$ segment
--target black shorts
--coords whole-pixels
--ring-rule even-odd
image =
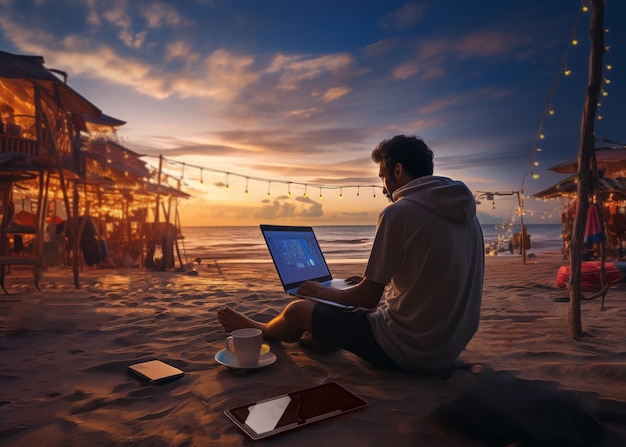
[[[312,336],[316,339],[351,352],[360,357],[381,368],[391,370],[403,370],[384,351],[378,343],[371,329],[368,318],[370,311],[363,309],[346,310],[325,304],[317,303],[313,309],[311,325],[312,331]]]

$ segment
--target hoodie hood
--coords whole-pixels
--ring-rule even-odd
[[[432,176],[424,176],[412,180],[394,192],[392,196],[394,201],[403,200],[407,200],[418,204],[432,211],[437,214],[453,220],[464,222],[468,222],[476,216],[476,202],[474,196],[464,183],[444,177]]]

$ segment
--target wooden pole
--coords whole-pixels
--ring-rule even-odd
[[[570,263],[569,296],[570,300],[569,313],[569,333],[575,340],[583,336],[580,305],[581,289],[582,253],[584,240],[589,194],[589,183],[591,159],[595,156],[595,120],[598,100],[601,88],[604,45],[604,0],[590,0],[592,14],[590,27],[591,47],[589,61],[589,77],[581,125],[580,148],[579,146],[577,177],[577,207],[570,250]]]

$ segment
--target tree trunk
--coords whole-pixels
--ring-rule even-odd
[[[589,62],[589,78],[581,125],[580,147],[578,157],[577,184],[577,212],[575,217],[570,254],[570,273],[569,284],[570,288],[569,325],[570,336],[577,339],[583,336],[580,308],[582,257],[589,193],[589,183],[591,160],[595,155],[595,121],[598,100],[601,88],[604,45],[604,0],[590,0],[592,10],[590,31],[591,39],[591,46]]]

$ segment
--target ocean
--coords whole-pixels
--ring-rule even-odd
[[[179,248],[184,262],[192,262],[198,258],[205,262],[213,262],[218,259],[220,263],[255,262],[271,262],[270,256],[258,226],[242,226],[240,227],[183,227],[182,232],[184,239],[179,242]],[[368,259],[375,232],[375,226],[314,226],[314,230],[328,263],[360,263]],[[530,235],[531,247],[526,253],[540,254],[545,253],[560,253],[562,247],[561,224],[528,224],[526,232]],[[502,249],[497,255],[511,256],[510,252],[506,251],[512,233],[504,233],[495,226],[486,224],[482,226],[486,247],[500,242]]]

